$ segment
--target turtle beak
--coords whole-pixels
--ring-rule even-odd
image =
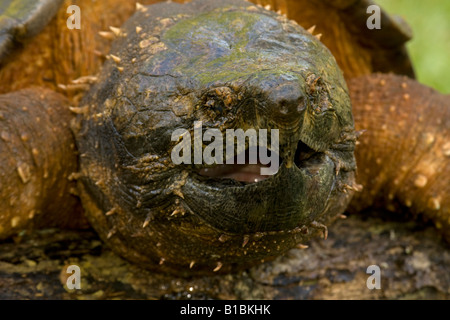
[[[200,175],[212,178],[223,179],[232,179],[240,182],[249,183],[258,183],[277,173],[279,168],[281,161],[277,153],[261,146],[257,148],[249,148],[242,153],[230,159],[226,159],[225,164],[217,164],[209,167],[201,168],[198,172]],[[258,154],[269,155],[270,163],[263,164],[261,161],[261,157],[258,157]],[[245,159],[245,161],[240,161],[241,159]]]

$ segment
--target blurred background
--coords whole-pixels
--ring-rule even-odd
[[[450,94],[450,0],[376,0],[374,1],[390,14],[401,16],[410,26],[413,32],[413,38],[406,44],[415,69],[417,79],[422,83],[434,88],[443,93]]]

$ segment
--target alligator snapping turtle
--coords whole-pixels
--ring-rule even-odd
[[[380,71],[414,76],[402,44],[408,39],[406,30],[384,14],[381,32],[364,29],[368,3],[364,1],[342,1],[334,3],[324,0],[311,6],[308,2],[274,1],[271,7],[288,13],[291,21],[281,14],[247,2],[230,1],[194,1],[188,4],[166,3],[145,6],[138,4],[136,12],[124,25],[97,34],[99,19],[88,20],[104,10],[104,3],[99,7],[80,6],[87,15],[80,31],[67,29],[65,19],[57,19],[52,28],[38,37],[47,46],[32,49],[27,46],[17,58],[13,53],[7,56],[0,75],[3,93],[23,88],[31,84],[63,90],[67,97],[44,88],[23,89],[0,96],[1,199],[0,234],[3,239],[31,226],[84,227],[84,215],[103,240],[122,256],[144,267],[183,275],[235,271],[275,257],[319,234],[326,237],[327,227],[346,210],[357,211],[372,205],[385,206],[394,210],[404,207],[433,221],[446,237],[450,236],[449,185],[443,178],[449,174],[449,117],[448,98],[404,76],[373,74]],[[279,148],[264,151],[279,158],[280,165],[276,174],[269,176],[260,175],[261,163],[236,165],[175,164],[170,156],[179,141],[171,138],[177,128],[194,134],[196,121],[202,121],[202,129],[257,129],[279,130]],[[47,21],[47,10],[56,11],[59,1],[14,1],[3,5],[3,18],[20,5],[25,14],[16,20],[3,19],[1,45],[2,58],[13,44]],[[101,41],[100,37],[115,41],[98,76],[94,76],[103,58],[92,40]],[[130,14],[130,6],[119,1],[124,10],[106,10],[102,16],[123,22]],[[356,163],[353,151],[359,134],[364,131],[356,151]],[[225,150],[217,159],[227,161]],[[85,76],[68,85],[69,79]],[[56,29],[56,41],[49,36]],[[116,0],[107,2],[115,8]],[[324,34],[321,44],[319,32]]]

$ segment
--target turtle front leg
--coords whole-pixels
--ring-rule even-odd
[[[365,130],[356,149],[356,156],[358,168],[357,181],[365,187],[362,193],[355,195],[351,207],[354,212],[369,206],[386,206],[389,210],[398,211],[403,207],[414,214],[422,214],[425,219],[431,219],[438,229],[442,231],[446,239],[450,240],[450,96],[441,94],[432,89],[406,77],[379,74],[352,79],[348,84],[353,106],[356,130]]]
[[[77,169],[77,157],[74,138],[70,128],[71,114],[68,100],[58,94],[47,89],[39,88],[33,88],[2,95],[0,95],[0,239],[6,238],[15,234],[24,229],[32,227],[56,226],[63,227],[78,227],[86,224],[82,214],[81,206],[78,198],[74,195],[76,186],[75,182],[70,180]]]

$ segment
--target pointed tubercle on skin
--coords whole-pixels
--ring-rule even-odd
[[[108,216],[112,215],[116,212],[116,208],[114,206],[113,208],[106,212],[105,215]]]
[[[219,271],[222,267],[223,266],[222,262],[218,261],[220,262],[217,262],[217,266],[213,269],[213,272],[215,272]]]
[[[116,27],[110,26],[109,29],[113,32],[116,37],[120,35],[121,33],[121,29]]]
[[[98,32],[99,36],[100,36],[105,39],[110,40],[114,40],[116,37],[114,33],[109,31],[100,31]]]
[[[243,239],[242,248],[244,248],[249,241],[250,240],[250,236],[248,235],[244,235]]]
[[[147,11],[147,8],[143,5],[137,2],[136,3],[136,11],[145,12]]]
[[[309,29],[306,30],[312,35],[313,35],[313,33],[316,27],[316,25],[311,26]]]
[[[151,221],[152,219],[153,221],[153,216],[152,214],[148,214],[142,226],[142,228],[144,228],[148,226]]]

